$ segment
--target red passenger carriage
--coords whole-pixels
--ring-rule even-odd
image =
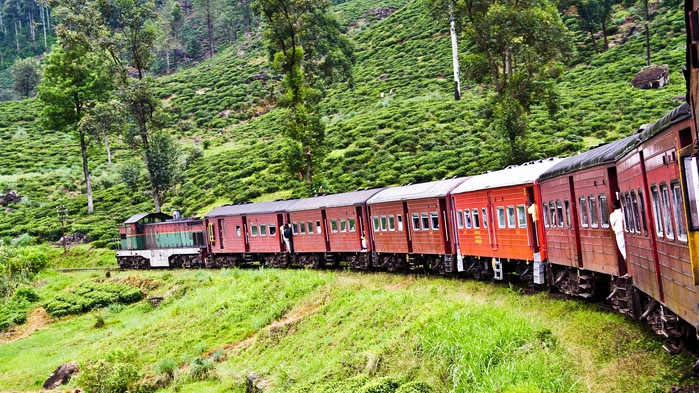
[[[492,260],[493,272],[496,279],[504,279],[504,272],[518,272],[527,281],[532,279],[535,270],[538,278],[535,282],[543,284],[543,274],[539,274],[539,269],[534,269],[533,261],[540,263],[545,257],[546,248],[543,237],[543,227],[538,219],[538,193],[535,181],[540,174],[557,163],[561,159],[548,159],[487,173],[469,178],[451,192],[454,205],[454,219],[457,229],[456,246],[459,254],[465,257],[465,266],[459,265],[459,271],[464,271],[476,277],[488,277],[491,271],[489,265]]]
[[[426,267],[444,273],[453,271],[456,252],[454,245],[454,230],[449,226],[452,210],[450,192],[467,178],[459,178],[385,189],[367,200],[371,222],[372,266],[385,268],[390,271],[401,270],[407,266],[411,268]]]
[[[222,206],[213,210],[205,216],[208,236],[210,262],[213,267],[226,267],[252,264],[258,262],[278,263],[278,259],[284,257],[283,242],[280,233],[280,229],[287,220],[286,209],[297,201],[295,200],[280,201]]]

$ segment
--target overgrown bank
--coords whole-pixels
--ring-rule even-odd
[[[118,272],[108,279],[94,273],[42,273],[36,292],[45,301],[87,280],[103,280],[135,286],[149,296],[165,297],[157,308],[146,300],[130,305],[112,305],[74,317],[63,317],[22,339],[0,345],[0,390],[36,390],[53,368],[67,361],[77,361],[83,371],[70,386],[87,385],[99,378],[121,388],[169,391],[245,391],[246,374],[255,371],[276,392],[434,391],[505,392],[667,392],[672,385],[685,383],[692,361],[686,356],[670,357],[646,330],[621,316],[577,301],[549,299],[546,294],[522,296],[514,289],[484,283],[428,277],[293,270],[255,270]]]

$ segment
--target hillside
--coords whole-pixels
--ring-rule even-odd
[[[339,85],[330,88],[322,104],[331,151],[316,178],[315,191],[334,192],[433,180],[456,175],[468,175],[502,167],[503,138],[492,134],[484,120],[484,104],[490,92],[466,80],[462,101],[452,100],[450,41],[445,29],[428,16],[424,2],[354,0],[333,6],[355,44],[357,60],[354,70],[354,86]],[[166,200],[164,210],[179,208],[187,215],[201,215],[214,206],[251,200],[268,200],[306,195],[308,190],[304,183],[285,171],[280,153],[282,142],[272,94],[279,78],[270,71],[258,33],[236,44],[196,66],[159,79],[158,95],[175,116],[173,132],[186,146],[203,148],[204,157],[188,166],[185,180]],[[111,141],[117,167],[108,169],[103,147],[95,143],[91,160],[95,186],[95,214],[87,215],[77,144],[72,136],[41,129],[35,121],[40,109],[34,100],[0,103],[0,138],[4,145],[0,160],[0,193],[14,188],[27,197],[23,203],[0,215],[0,236],[15,236],[25,233],[48,240],[58,240],[61,230],[55,209],[59,204],[68,207],[68,231],[89,233],[98,246],[114,245],[117,225],[132,214],[152,209],[146,190],[129,190],[120,180],[118,168],[130,154],[118,140]],[[559,84],[559,113],[551,120],[542,107],[534,107],[530,117],[531,132],[528,142],[536,158],[573,154],[590,146],[631,134],[639,125],[655,121],[680,103],[675,97],[685,94],[681,66],[684,61],[684,22],[679,2],[654,3],[652,44],[654,63],[670,65],[672,82],[661,90],[635,90],[629,85],[634,73],[644,65],[643,36],[637,33],[602,54],[586,57],[590,49],[572,17],[563,18],[576,35],[578,51]],[[630,10],[617,6],[612,29],[621,35],[628,24]],[[396,10],[385,19],[377,20],[375,8]]]
[[[685,379],[691,359],[684,355],[669,357],[646,329],[617,314],[574,300],[549,298],[545,293],[525,297],[512,288],[476,282],[429,277],[294,270],[237,270],[189,271],[113,272],[108,282],[134,285],[150,296],[165,297],[156,308],[146,299],[131,305],[115,304],[83,314],[51,320],[41,308],[31,311],[28,323],[9,336],[0,336],[0,390],[38,390],[48,374],[63,362],[76,361],[83,372],[70,382],[70,390],[101,379],[104,391],[134,390],[168,392],[245,392],[246,375],[254,371],[273,392],[467,392],[668,392],[671,386],[691,382]],[[104,281],[102,274],[86,272],[60,273],[50,271],[40,274],[36,291],[42,304],[88,281]]]

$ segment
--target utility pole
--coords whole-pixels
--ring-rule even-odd
[[[59,219],[61,223],[62,229],[62,243],[64,250],[64,254],[68,253],[67,252],[65,226],[67,218],[67,210],[65,206],[66,205],[61,205],[57,207],[57,211]]]

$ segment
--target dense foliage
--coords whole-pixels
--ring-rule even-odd
[[[43,306],[50,315],[57,317],[82,313],[98,307],[103,307],[117,303],[127,304],[140,300],[143,295],[139,289],[128,285],[114,282],[104,282],[86,281],[69,292],[59,294],[44,303]]]

